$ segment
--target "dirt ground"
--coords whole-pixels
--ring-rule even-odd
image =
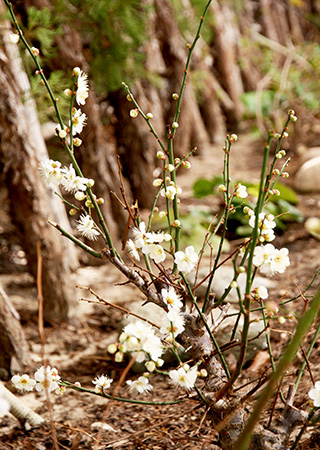
[[[97,396],[69,391],[61,397],[52,395],[50,399],[54,424],[50,420],[49,409],[43,393],[30,393],[20,397],[46,420],[45,425],[27,431],[13,416],[8,415],[0,418],[0,450],[42,450],[54,448],[51,429],[54,425],[60,449],[158,449],[191,449],[216,450],[217,435],[206,418],[205,409],[183,391],[175,390],[173,397],[185,399],[181,404],[165,406],[145,406],[109,401]],[[46,327],[46,357],[49,364],[58,368],[62,378],[71,382],[80,381],[82,386],[92,387],[91,381],[98,375],[107,374],[117,383],[127,363],[116,364],[106,350],[109,344],[117,341],[121,327],[122,313],[114,309],[79,300],[77,317],[79,324],[64,324],[59,327]],[[0,256],[0,281],[19,313],[29,346],[31,358],[26,373],[33,373],[41,364],[41,349],[37,321],[37,294],[34,280],[27,271],[23,252],[14,238],[14,229],[4,229],[0,222],[0,240],[2,248]],[[289,248],[291,264],[283,276],[275,276],[276,286],[268,292],[270,299],[277,301],[299,295],[299,289],[305,289],[320,266],[320,243],[309,235],[303,224],[292,223],[284,233],[275,240],[277,246]],[[133,286],[114,286],[124,280],[110,264],[103,266],[80,268],[74,276],[74,284],[90,286],[104,298],[127,308],[134,302],[141,302],[142,296]],[[183,188],[182,207],[186,210],[195,207],[211,208],[214,215],[218,211],[219,201],[211,196],[200,201],[191,197],[192,182],[200,177],[210,177],[221,172],[223,161],[222,147],[216,146],[204,150],[202,154],[191,160],[193,168],[179,177],[178,184]],[[263,144],[251,140],[249,136],[240,136],[239,141],[234,145],[231,172],[233,179],[258,180]],[[275,326],[271,334],[273,348],[276,359],[281,353],[284,345],[288,340],[294,323],[287,323],[282,326]],[[310,195],[299,195],[299,207],[306,219],[311,216],[320,217],[320,194]],[[172,399],[172,391],[161,377],[156,376],[152,383],[154,388],[148,399],[155,401],[167,401]],[[262,356],[261,362],[255,358],[246,365],[246,369],[239,383],[254,379],[265,370],[268,363]],[[306,409],[308,405],[308,391],[312,386],[310,374],[306,371],[295,399],[295,406]],[[315,380],[320,380],[320,347],[317,343],[310,359],[310,369]],[[284,392],[296,373],[302,360],[302,355],[298,354],[283,382]],[[315,435],[311,443],[309,429],[303,439],[305,449],[320,448]],[[293,161],[288,171],[293,176],[299,164],[299,159],[292,154]],[[119,396],[132,397],[124,382],[119,388]],[[296,311],[304,307],[305,302],[301,299],[288,306]],[[313,328],[302,345],[306,349],[313,335]],[[270,405],[263,419],[268,419],[271,409]],[[79,299],[84,293],[79,291]],[[232,365],[232,354],[229,360]]]

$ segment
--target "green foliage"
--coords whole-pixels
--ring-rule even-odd
[[[303,222],[304,218],[302,214],[295,206],[298,202],[298,198],[295,192],[287,186],[277,181],[275,188],[280,192],[280,196],[272,195],[269,199],[264,208],[264,213],[275,215],[276,228],[281,231],[285,230],[287,222]],[[252,233],[252,229],[249,225],[248,217],[243,212],[243,208],[247,206],[254,210],[257,197],[258,199],[259,184],[240,181],[242,185],[245,185],[250,196],[253,200],[234,197],[232,201],[235,208],[235,212],[229,216],[228,223],[228,229],[234,232],[239,236],[248,236]],[[196,181],[193,186],[193,193],[195,197],[200,198],[210,195],[222,195],[218,192],[217,187],[224,182],[222,176],[216,176],[211,180],[201,178]]]
[[[31,94],[36,101],[39,119],[41,123],[45,123],[49,121],[57,121],[54,107],[52,104],[45,87],[41,85],[40,78],[38,75],[30,75]],[[67,79],[65,73],[61,70],[57,71],[51,72],[48,78],[51,88],[57,98],[59,98],[59,105],[62,115],[63,120],[68,123],[69,99],[63,94],[63,90],[70,87],[70,80]]]
[[[29,42],[33,42],[35,46],[39,48],[43,56],[47,58],[53,57],[55,54],[55,50],[53,46],[54,40],[57,35],[61,33],[61,28],[58,24],[57,19],[53,13],[47,8],[38,9],[32,6],[28,10],[28,19],[27,28],[25,32],[26,38]]]
[[[150,7],[143,5],[139,0],[128,0],[124,2],[120,0],[69,0],[67,9],[65,0],[58,0],[55,6],[55,10],[61,24],[67,23],[81,33],[85,46],[85,54],[91,69],[90,77],[94,80],[96,91],[105,93],[119,89],[123,80],[130,82],[142,77],[144,73],[143,63],[144,59],[143,44],[148,40],[147,23],[149,16]]]

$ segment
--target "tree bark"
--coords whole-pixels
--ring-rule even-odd
[[[8,188],[12,220],[17,227],[20,237],[21,244],[26,254],[31,274],[36,278],[37,270],[37,260],[36,243],[40,240],[42,245],[43,267],[44,314],[46,322],[60,322],[69,318],[72,314],[75,300],[71,280],[71,270],[73,263],[63,245],[61,238],[47,222],[48,218],[53,218],[54,214],[51,208],[47,190],[39,176],[37,151],[31,141],[23,104],[21,100],[21,93],[11,69],[7,55],[0,49],[0,59],[1,63],[0,76],[0,166],[3,180]]]
[[[2,286],[0,284],[0,346],[1,350],[0,355],[0,378],[5,380],[9,379],[12,374],[11,370],[12,364],[12,359],[15,358],[18,368],[22,371],[27,364],[29,358],[27,345],[21,325],[19,315],[10,301]]]

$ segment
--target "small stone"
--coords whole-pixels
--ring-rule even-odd
[[[320,192],[320,179],[319,175],[320,171],[320,155],[304,163],[300,168],[296,174],[294,182],[294,187],[297,191],[306,193],[307,192]]]

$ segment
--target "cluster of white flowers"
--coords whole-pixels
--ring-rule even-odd
[[[113,381],[114,380],[109,378],[109,377],[103,375],[95,378],[92,382],[95,386],[95,392],[98,393],[104,393],[104,390],[109,388],[111,385]]]
[[[160,291],[164,302],[168,308],[167,316],[163,318],[162,325],[160,331],[162,334],[175,337],[184,331],[184,318],[181,309],[183,305],[181,298],[175,291],[174,287],[170,286],[168,289],[164,288]]]
[[[289,252],[287,248],[283,248],[279,250],[275,248],[272,244],[268,244],[256,247],[254,253],[253,262],[254,266],[259,267],[260,271],[264,274],[268,276],[272,276],[277,273],[284,273],[286,269],[290,264],[290,260],[288,256]]]
[[[175,263],[177,266],[179,271],[181,272],[188,273],[192,271],[195,267],[198,262],[198,255],[195,251],[193,246],[188,246],[185,251],[186,252],[180,251],[179,251],[175,253]]]
[[[163,352],[163,346],[159,337],[155,333],[153,327],[149,324],[140,320],[135,320],[124,327],[123,331],[119,338],[120,348],[121,353],[134,352],[137,362],[142,362],[146,360],[151,360],[157,363]]]
[[[167,199],[172,200],[174,199],[176,195],[180,195],[182,193],[182,189],[181,188],[174,185],[173,182],[170,182],[170,185],[160,191],[160,193],[162,197],[166,197]]]
[[[39,169],[42,177],[47,180],[51,184],[56,186],[60,185],[68,192],[72,193],[76,193],[80,191],[85,191],[87,188],[87,186],[93,186],[94,182],[93,180],[76,175],[75,169],[73,167],[71,163],[68,169],[68,167],[61,168],[61,164],[59,161],[55,161],[51,159],[45,161],[40,163]]]
[[[48,393],[54,391],[60,395],[61,391],[58,381],[61,379],[56,368],[50,368],[50,366],[42,366],[36,371],[34,375],[34,379],[30,378],[28,374],[18,375],[14,375],[11,380],[14,385],[18,390],[25,391],[32,391],[34,388],[39,392],[44,389],[48,389]]]
[[[184,364],[183,366],[178,369],[169,371],[169,376],[171,379],[172,383],[183,388],[188,390],[193,388],[194,385],[197,377],[197,366],[190,368],[188,364]]]
[[[274,220],[274,216],[271,214],[266,215],[265,213],[261,212],[259,215],[259,224],[258,224],[260,232],[260,241],[266,240],[264,241],[269,242],[270,242],[274,240],[275,239],[275,235],[273,230],[276,226],[276,222]],[[246,207],[245,211],[249,217],[249,225],[254,229],[256,217],[254,213],[250,208]]]
[[[146,232],[146,226],[144,222],[140,222],[139,228],[133,228],[132,233],[133,231],[134,241],[130,239],[127,242],[127,249],[131,255],[133,257],[137,260],[140,260],[138,248],[142,251],[142,253],[147,255],[157,263],[163,262],[165,260],[166,256],[165,250],[163,248],[159,243],[171,241],[171,235],[168,233],[162,233]]]

